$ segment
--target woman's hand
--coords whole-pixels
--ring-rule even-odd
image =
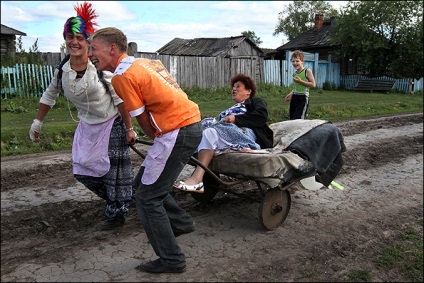
[[[235,124],[235,116],[233,115],[228,115],[230,116],[226,116],[222,121],[224,122],[231,123]]]

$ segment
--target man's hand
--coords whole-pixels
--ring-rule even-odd
[[[131,145],[134,145],[136,141],[137,135],[137,134],[134,130],[130,130],[128,131],[127,132],[127,143]]]

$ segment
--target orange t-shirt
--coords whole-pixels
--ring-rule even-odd
[[[155,135],[157,136],[197,122],[201,120],[200,112],[197,104],[188,99],[187,95],[179,86],[160,61],[141,58],[139,59],[124,54],[119,59],[119,64],[112,79],[112,84],[116,93],[124,100],[127,110],[132,118],[141,114],[145,111],[149,113],[151,123],[156,130]]]

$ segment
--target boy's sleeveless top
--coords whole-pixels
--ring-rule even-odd
[[[292,90],[294,94],[300,94],[304,95],[309,96],[309,88],[298,83],[294,83],[293,89]],[[307,68],[304,68],[301,72],[297,72],[297,70],[293,75],[293,79],[296,77],[302,78],[300,79],[304,81],[308,81],[308,80],[306,76],[306,72]]]

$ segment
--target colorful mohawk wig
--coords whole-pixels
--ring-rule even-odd
[[[99,26],[94,20],[99,16],[95,12],[93,8],[91,3],[84,2],[83,4],[74,6],[74,8],[77,13],[77,17],[70,17],[66,22],[64,26],[63,36],[65,40],[68,33],[74,34],[79,33],[84,34],[87,40],[91,34],[95,31],[94,26]]]

